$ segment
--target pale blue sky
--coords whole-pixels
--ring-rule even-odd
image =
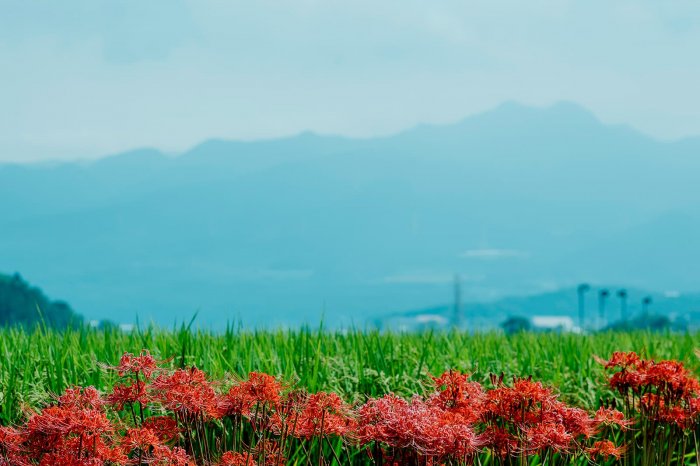
[[[672,139],[700,133],[700,2],[696,1],[470,1],[358,0],[139,1],[0,1],[0,161],[93,157],[141,146],[152,146],[176,153],[210,137],[250,139],[286,135],[305,130],[361,137],[395,132],[421,122],[448,123],[511,99],[538,106],[561,100],[571,100],[586,106],[606,122],[627,124],[659,138]]]

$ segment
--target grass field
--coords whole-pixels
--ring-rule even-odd
[[[0,347],[3,353],[0,365],[0,423],[7,425],[20,422],[28,410],[39,408],[51,400],[51,394],[56,394],[73,385],[92,386],[107,393],[116,381],[117,373],[104,369],[104,364],[116,365],[124,352],[138,353],[147,348],[159,359],[169,359],[166,365],[176,368],[195,365],[217,380],[230,376],[245,378],[250,371],[265,372],[313,392],[333,391],[350,403],[364,402],[367,397],[395,393],[405,397],[424,392],[431,381],[429,377],[453,369],[472,374],[472,380],[487,384],[491,373],[534,378],[554,388],[564,402],[594,411],[601,397],[608,398],[613,395],[606,383],[605,372],[594,356],[607,359],[614,351],[637,351],[642,357],[679,360],[694,374],[700,373],[700,361],[694,352],[700,345],[700,334],[609,333],[586,336],[524,333],[515,335],[448,333],[400,334],[353,331],[341,332],[307,329],[288,331],[255,331],[231,330],[219,334],[183,329],[172,331],[149,328],[128,333],[112,330],[82,330],[63,333],[40,329],[30,332],[14,329],[0,330]]]
[[[696,374],[700,374],[700,361],[693,351],[700,347],[700,334],[614,333],[587,336],[525,333],[508,336],[496,333],[471,335],[462,333],[386,334],[356,331],[340,332],[306,329],[295,331],[230,331],[219,334],[202,331],[174,331],[150,329],[129,333],[113,330],[83,330],[63,333],[39,330],[30,333],[15,329],[0,330],[0,347],[2,354],[0,365],[0,420],[4,423],[16,421],[23,407],[33,407],[47,400],[50,393],[59,393],[71,385],[92,385],[99,389],[110,388],[117,375],[102,369],[98,363],[116,364],[124,352],[138,353],[142,349],[148,349],[159,358],[173,358],[170,364],[175,367],[193,364],[218,379],[227,373],[244,377],[251,371],[265,372],[299,384],[310,391],[333,390],[351,402],[364,395],[381,395],[391,392],[406,396],[423,390],[429,374],[437,375],[450,368],[472,373],[474,380],[484,382],[491,373],[534,377],[556,387],[566,401],[592,408],[604,389],[604,371],[592,356],[608,357],[613,351],[635,351],[646,357],[680,360]]]

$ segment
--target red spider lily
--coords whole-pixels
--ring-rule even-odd
[[[60,454],[67,448],[79,457],[98,458],[115,456],[112,449],[105,441],[113,432],[113,427],[102,409],[103,405],[100,395],[94,387],[81,388],[71,388],[58,398],[58,404],[46,408],[40,413],[35,413],[31,415],[24,428],[27,445],[32,454],[39,456]]]
[[[617,367],[623,369],[631,367],[636,367],[642,361],[640,357],[634,352],[613,352],[611,358],[607,361],[602,361],[606,369],[609,369]]]
[[[111,392],[106,398],[106,402],[114,407],[118,411],[123,410],[125,405],[138,403],[143,405],[149,402],[149,396],[147,390],[147,386],[144,381],[136,380],[129,384],[115,384]]]
[[[284,466],[286,462],[286,458],[281,450],[280,444],[276,441],[272,440],[258,443],[251,453],[253,457],[262,458],[265,466]]]
[[[39,465],[89,465],[124,464],[128,461],[127,457],[122,453],[121,449],[108,443],[100,436],[92,436],[71,437],[63,440],[54,445],[51,451],[38,453],[33,451],[29,457],[36,458],[40,458]]]
[[[24,427],[27,442],[33,453],[37,453],[49,451],[61,442],[64,437],[70,433],[75,422],[70,411],[61,408],[57,406],[51,406],[46,408],[40,413],[31,415]]]
[[[242,384],[248,392],[251,397],[258,403],[268,403],[271,405],[277,405],[280,401],[282,386],[278,380],[272,376],[263,373],[251,372],[247,381],[243,382]]]
[[[63,452],[59,453],[50,453],[42,457],[38,464],[41,466],[103,466],[106,464],[125,464],[126,459],[117,455],[113,455],[108,457],[81,457],[69,452]]]
[[[76,458],[72,456],[68,456],[53,454],[47,454],[39,463],[40,466],[102,466],[100,460],[92,458]]]
[[[616,446],[612,441],[608,440],[602,440],[594,443],[592,447],[587,450],[588,454],[594,457],[601,457],[606,460],[612,457],[619,460],[625,451],[625,447],[621,446]]]
[[[643,409],[648,412],[663,410],[666,408],[666,404],[664,398],[655,393],[645,393],[640,399],[639,406]]]
[[[124,353],[121,358],[119,365],[115,368],[118,372],[120,376],[124,376],[128,374],[142,374],[146,379],[150,379],[153,373],[157,371],[159,362],[148,352],[150,351],[143,349],[138,357],[130,353]]]
[[[445,458],[450,457],[458,459],[465,459],[470,457],[476,453],[484,444],[483,440],[475,433],[474,426],[469,422],[465,422],[465,418],[460,414],[450,411],[438,412],[434,424],[425,433],[424,439],[426,445],[425,449],[438,458]]]
[[[161,435],[150,428],[142,428],[128,429],[122,440],[122,448],[124,452],[135,460],[137,465],[142,463],[160,465],[193,465],[195,464],[183,450],[176,447],[172,449],[162,443]]]
[[[629,389],[634,393],[641,394],[638,406],[643,416],[647,416],[655,421],[667,424],[674,424],[684,429],[692,429],[697,422],[697,411],[693,406],[700,393],[700,384],[680,362],[674,361],[658,361],[639,359],[634,353],[614,353],[610,361],[605,363],[605,368],[622,368],[608,379],[610,386],[626,397]],[[635,403],[630,403],[630,408],[635,408]]]
[[[201,416],[205,418],[217,418],[221,416],[221,411],[216,393],[204,372],[196,368],[178,370],[170,375],[161,375],[155,378],[151,384],[152,395],[153,399],[159,402],[166,408],[186,418],[195,418]]]
[[[101,409],[104,405],[104,401],[98,391],[94,387],[91,386],[87,387],[74,387],[66,389],[62,395],[58,397],[57,401],[60,406],[66,408],[89,409]]]
[[[471,424],[464,422],[464,418],[453,412],[428,404],[419,397],[414,397],[410,403],[391,394],[378,399],[371,399],[358,409],[359,420],[357,431],[358,439],[361,445],[376,442],[398,449],[411,449],[422,455],[435,456],[453,455],[462,457],[473,454],[483,443],[475,433]]]
[[[661,361],[657,363],[651,362],[645,372],[644,383],[656,387],[662,392],[666,392],[673,398],[679,398],[697,395],[700,391],[700,385],[697,380],[692,377],[689,372],[680,362],[674,361]]]
[[[598,359],[606,369],[620,368],[620,371],[614,374],[609,381],[610,386],[622,394],[627,394],[630,389],[637,394],[645,381],[645,371],[648,366],[648,361],[642,359],[634,352],[614,352],[610,359],[606,361]]]
[[[675,425],[684,430],[691,430],[695,428],[700,420],[698,408],[700,404],[700,399],[696,398],[687,400],[684,403],[678,402],[671,403],[670,405],[665,402],[663,397],[653,393],[647,393],[641,399],[640,406],[644,415],[655,421],[671,425]]]
[[[162,442],[158,434],[150,428],[141,428],[128,429],[121,441],[122,448],[127,454],[131,453],[135,450],[148,454],[152,448],[157,447],[162,445]]]
[[[23,433],[16,429],[9,427],[0,426],[0,466],[29,466],[30,463],[23,457],[23,444],[25,440]]]
[[[653,387],[661,393],[665,394],[674,399],[679,399],[700,394],[700,384],[680,362],[667,360],[656,362],[652,360],[645,360],[640,358],[634,353],[623,353],[615,352],[609,361],[603,363],[607,369],[619,368],[620,370],[611,377],[609,383],[611,387],[622,394],[626,394],[628,389],[638,392],[642,391],[642,387]]]
[[[516,436],[504,428],[493,425],[486,426],[486,428],[481,437],[484,444],[486,446],[498,457],[503,458],[509,456],[515,456],[519,449],[519,441]]]
[[[266,418],[262,420],[262,416],[259,412],[256,419],[251,419],[254,429],[263,423],[274,435],[285,436],[293,432],[303,412],[306,408],[310,396],[305,390],[295,389],[286,394],[272,411],[265,411]]]
[[[488,426],[484,436],[486,444],[496,455],[501,457],[516,454],[525,456],[549,450],[563,454],[573,453],[577,450],[579,441],[589,438],[595,433],[596,424],[586,411],[569,406],[559,401],[551,389],[529,379],[515,378],[512,387],[506,386],[501,379],[491,378],[498,385],[487,393],[482,419]]]
[[[197,368],[157,374],[153,358],[146,352],[137,357],[125,354],[119,371],[130,380],[116,385],[104,399],[95,388],[70,387],[49,406],[28,416],[27,421],[19,428],[0,427],[0,466],[35,466],[196,465],[227,466],[281,466],[292,452],[317,453],[318,464],[327,464],[329,447],[324,445],[325,436],[336,436],[359,443],[378,464],[476,464],[484,448],[490,450],[491,462],[511,463],[511,457],[519,457],[521,465],[535,461],[525,457],[532,455],[564,461],[572,458],[608,461],[622,457],[625,448],[607,440],[622,436],[631,447],[674,448],[645,456],[647,464],[676,464],[686,458],[685,441],[700,424],[700,384],[683,365],[675,361],[643,360],[634,353],[615,353],[605,365],[616,372],[610,376],[610,385],[624,395],[624,405],[613,399],[593,414],[562,402],[553,389],[529,378],[514,378],[512,384],[503,382],[503,377],[492,377],[495,386],[488,391],[461,372],[449,371],[433,378],[434,390],[426,395],[405,399],[392,395],[371,399],[355,410],[334,393],[322,392],[310,395],[302,390],[287,391],[278,378],[254,372],[219,396],[215,385]],[[134,403],[145,405],[162,415],[135,421]],[[123,411],[132,407],[133,426]],[[333,449],[336,463],[345,463],[344,458]],[[232,419],[215,420],[225,415]]]
[[[688,410],[689,414],[696,422],[700,421],[700,397],[696,397],[688,400]]]
[[[654,445],[654,458],[658,463],[663,456],[667,464],[672,464],[672,461],[683,462],[685,442],[681,442],[687,431],[695,431],[700,422],[696,408],[700,384],[680,362],[647,360],[639,358],[633,353],[615,353],[609,362],[604,363],[606,368],[620,369],[609,378],[609,385],[623,396],[626,415],[635,417],[639,433],[636,440],[633,435],[631,445],[641,442],[646,450],[650,450],[647,445]],[[602,453],[615,456],[614,444],[601,444]],[[675,451],[674,446],[680,442],[683,446],[680,451]]]
[[[360,444],[366,444],[372,442],[381,442],[393,447],[402,448],[415,444],[414,440],[416,428],[411,425],[416,417],[412,415],[412,411],[416,408],[403,399],[391,394],[381,398],[371,399],[361,406],[358,411],[359,421],[357,434]]]
[[[480,418],[485,398],[485,394],[483,388],[479,383],[469,381],[469,375],[454,371],[444,372],[440,377],[432,378],[438,391],[429,398],[428,403],[442,409],[449,410],[460,414],[464,418],[464,422],[474,422]]]
[[[257,464],[254,460],[251,454],[244,454],[236,452],[225,452],[222,456],[217,466],[257,466]]]
[[[558,401],[550,403],[548,417],[555,420],[563,425],[566,431],[575,437],[582,437],[587,439],[593,436],[596,432],[598,425],[595,419],[590,416],[588,412],[582,409],[568,406]]]
[[[295,389],[288,392],[281,400],[277,408],[277,412],[286,417],[288,417],[300,412],[305,407],[310,395],[305,389]]]
[[[644,382],[644,375],[636,370],[624,369],[616,373],[610,378],[609,384],[611,388],[624,395],[626,395],[630,389],[637,394],[639,392]]]
[[[229,389],[228,393],[222,396],[219,404],[224,416],[237,416],[250,415],[255,404],[255,399],[251,396],[246,387],[239,385],[235,385]]]
[[[154,449],[149,465],[162,466],[196,466],[196,464],[183,449],[179,447],[169,448],[166,446],[160,446]]]
[[[258,406],[261,410],[263,405],[267,405],[267,409],[278,406],[281,400],[282,384],[275,378],[267,374],[255,372],[250,372],[247,380],[241,382],[231,387],[228,393],[222,397],[221,406],[225,415],[229,416],[240,415],[250,415],[254,407]]]
[[[561,453],[570,453],[572,450],[572,445],[574,437],[571,433],[567,432],[565,427],[562,423],[546,422],[542,422],[523,428],[524,441],[522,447],[522,452],[526,454],[533,454],[541,452],[548,449]]]
[[[544,387],[541,382],[534,382],[530,379],[520,379],[516,378],[512,388],[501,384],[494,389],[488,391],[485,403],[484,417],[486,421],[496,418],[502,418],[512,422],[522,424],[541,421],[548,405],[554,402],[556,398],[552,393],[551,389]]]
[[[617,426],[623,430],[627,430],[632,425],[634,421],[627,419],[623,413],[616,409],[611,408],[601,407],[595,414],[594,420],[597,425]]]
[[[168,442],[177,438],[181,432],[181,430],[178,426],[176,420],[167,416],[153,416],[145,419],[141,425],[141,427],[150,429],[155,432],[161,442]]]
[[[552,398],[552,389],[544,386],[542,382],[534,382],[531,377],[527,378],[514,378],[513,386],[513,390],[521,399],[533,402],[543,402]]]
[[[340,436],[345,435],[354,430],[356,424],[351,415],[351,409],[337,394],[331,393],[320,392],[315,394],[310,395],[298,416],[295,420],[293,427],[292,435],[309,439],[314,436],[333,435]]]
[[[667,409],[663,409],[658,412],[655,418],[667,424],[674,424],[682,429],[690,429],[694,427],[695,419],[690,411],[684,407],[678,406],[674,406]]]

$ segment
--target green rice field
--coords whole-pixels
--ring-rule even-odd
[[[637,351],[642,357],[680,360],[696,375],[700,373],[700,361],[695,352],[700,346],[700,334],[608,333],[589,335],[523,333],[510,336],[494,333],[472,335],[458,332],[409,334],[382,333],[353,330],[332,332],[321,329],[266,331],[230,330],[220,333],[185,329],[171,330],[148,328],[125,333],[115,329],[101,330],[86,329],[62,332],[40,329],[30,332],[19,329],[0,329],[0,423],[7,425],[18,421],[30,409],[43,406],[55,394],[72,385],[91,386],[108,391],[117,377],[115,373],[104,369],[105,364],[117,364],[123,352],[137,353],[146,348],[174,368],[195,365],[215,378],[244,377],[251,371],[265,372],[313,392],[323,390],[336,392],[349,402],[359,402],[367,397],[393,393],[403,396],[423,392],[430,376],[451,369],[471,373],[474,381],[486,382],[492,373],[510,376],[530,376],[552,386],[566,402],[592,409],[607,390],[603,369],[593,356],[608,358],[613,351]]]

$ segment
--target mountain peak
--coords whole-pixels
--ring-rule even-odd
[[[591,112],[584,107],[570,101],[561,101],[545,107],[535,107],[516,101],[507,101],[487,111],[469,116],[451,125],[419,125],[411,130],[392,137],[394,141],[409,133],[418,140],[429,139],[432,144],[436,140],[452,144],[457,140],[475,137],[482,139],[502,140],[506,134],[510,137],[520,137],[530,141],[541,136],[543,142],[562,134],[575,135],[590,138],[608,131],[609,127],[603,123]]]
[[[591,111],[580,105],[574,102],[568,101],[559,101],[547,106],[542,107],[530,106],[517,101],[507,101],[492,109],[483,113],[467,117],[464,121],[484,117],[497,118],[507,120],[525,120],[534,118],[538,119],[555,120],[565,120],[574,123],[585,123],[589,124],[602,125],[600,121]]]

